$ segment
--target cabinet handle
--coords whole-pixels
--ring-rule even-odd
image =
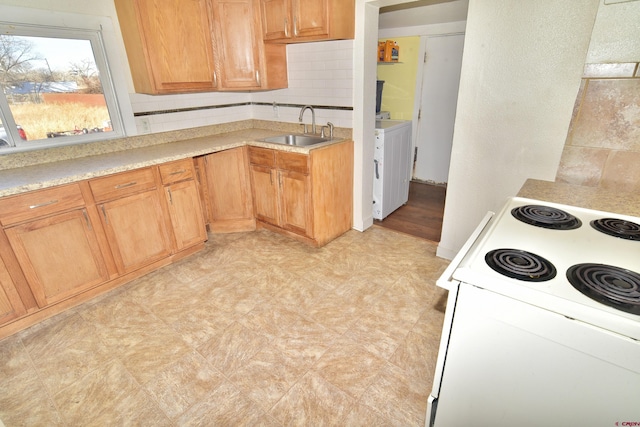
[[[284,29],[285,37],[288,38],[290,37],[289,32],[288,20],[289,19],[285,18],[284,23]]]
[[[87,214],[86,209],[83,209],[82,212],[84,218],[87,225],[88,230],[91,231],[92,229],[92,227]]]
[[[173,204],[172,198],[172,194],[170,188],[167,188],[167,192],[169,199],[170,204]]]
[[[136,185],[137,183],[136,181],[132,181],[124,184],[119,184],[114,187],[116,189],[120,189],[130,187]]]
[[[218,87],[217,74],[214,70],[213,75],[213,84],[214,88],[217,88]]]
[[[108,220],[105,209],[104,205],[101,205],[101,210],[103,214],[103,216],[105,220],[105,224],[108,224]]]
[[[186,172],[186,169],[182,169],[182,170],[171,172],[170,175],[175,175],[182,174]]]
[[[294,36],[298,36],[297,20],[295,17],[293,20],[293,24]]]
[[[58,200],[52,200],[50,201],[34,205],[30,205],[29,208],[30,209],[35,209],[47,206],[58,203]]]
[[[261,86],[260,75],[259,71],[257,69],[256,71],[256,77],[257,85],[260,86]]]

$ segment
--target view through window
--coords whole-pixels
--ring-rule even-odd
[[[112,137],[114,120],[115,101],[108,78],[105,92],[104,76],[108,76],[105,59],[100,47],[97,33],[65,34],[63,28],[54,36],[45,35],[24,35],[30,29],[24,29],[22,34],[0,34],[0,83],[4,99],[0,99],[1,118],[0,129],[0,150],[6,147],[24,147],[33,148],[76,143]]]

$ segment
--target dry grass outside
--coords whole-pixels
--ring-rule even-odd
[[[11,106],[11,110],[16,121],[25,130],[28,140],[47,139],[47,132],[61,132],[85,129],[102,128],[104,122],[109,120],[109,114],[106,106],[90,106],[78,103],[66,103],[44,104],[27,103],[25,104],[16,104]]]

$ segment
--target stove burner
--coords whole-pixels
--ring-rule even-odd
[[[567,278],[574,288],[591,298],[599,302],[622,311],[640,315],[640,274],[624,269],[618,267],[601,264],[589,263],[573,265],[567,271]]]
[[[624,239],[637,241],[640,240],[640,225],[636,223],[615,218],[603,218],[601,219],[594,220],[590,223],[593,228],[608,235]]]
[[[485,255],[485,261],[492,269],[499,273],[512,278],[525,281],[538,282],[550,280],[556,276],[556,268],[546,259],[535,254],[521,250],[515,249],[497,249],[489,252]]]
[[[539,227],[558,230],[569,230],[578,228],[582,225],[581,220],[569,213],[553,207],[540,205],[525,205],[511,209],[511,214],[517,219],[525,223]]]

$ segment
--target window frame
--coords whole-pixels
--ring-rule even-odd
[[[132,110],[128,97],[127,83],[123,70],[128,69],[128,63],[123,67],[121,63],[122,56],[117,48],[118,44],[113,22],[107,17],[95,16],[36,9],[30,9],[0,5],[0,15],[4,18],[0,22],[0,31],[8,35],[46,37],[89,40],[92,48],[99,73],[104,95],[110,113],[112,131],[105,133],[100,132],[87,134],[26,141],[21,140],[4,93],[0,93],[0,117],[15,146],[0,147],[0,156],[13,153],[84,144],[121,138],[137,134]]]

